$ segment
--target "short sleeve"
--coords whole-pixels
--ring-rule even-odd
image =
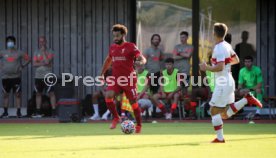
[[[214,54],[213,58],[215,58],[217,63],[221,62],[225,62],[225,54],[226,54],[224,49],[218,49],[220,48],[214,50]]]
[[[194,48],[193,47],[191,44],[187,51],[190,55],[192,53]]]
[[[257,75],[257,83],[262,83],[263,81],[263,79],[261,69],[258,68]]]
[[[238,81],[239,84],[244,84],[245,82],[243,77],[242,68],[239,72]]]
[[[19,51],[18,53],[21,59],[21,60],[26,61],[30,60],[30,57],[29,57],[27,52]]]
[[[47,58],[49,61],[53,61],[54,59],[54,55],[55,57],[54,52],[53,50],[48,50],[48,53]]]
[[[234,51],[232,47],[231,46],[230,53],[231,57],[235,57],[236,56],[236,52]]]
[[[39,52],[35,51],[33,57],[33,61],[36,62],[39,60],[38,57],[38,53]]]
[[[149,57],[149,53],[148,49],[145,49],[143,53],[143,54],[146,58]]]
[[[141,53],[135,44],[131,44],[131,51],[134,57],[136,58],[141,55]]]
[[[175,55],[178,55],[179,54],[177,44],[174,48],[172,53]]]
[[[23,52],[23,58],[21,58],[25,61],[29,61],[31,59],[26,51],[24,54]]]

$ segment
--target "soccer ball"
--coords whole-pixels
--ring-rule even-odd
[[[128,134],[132,134],[135,130],[135,124],[130,120],[126,120],[122,122],[121,125],[121,129],[123,133]]]

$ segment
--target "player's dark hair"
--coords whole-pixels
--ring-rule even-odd
[[[115,24],[114,26],[113,24],[112,31],[113,32],[119,32],[123,35],[126,35],[128,31],[126,27],[127,26],[125,26],[121,24]]]
[[[170,63],[174,64],[174,59],[172,58],[167,58],[165,61],[165,63]]]
[[[181,34],[179,35],[186,35],[188,38],[189,34],[187,31],[183,31],[179,33]]]
[[[229,33],[227,33],[225,37],[225,41],[230,44],[231,44],[232,40],[232,35]]]
[[[153,40],[156,35],[158,37],[160,42],[161,42],[161,36],[158,34],[153,34],[151,37],[151,42]]]
[[[13,36],[9,36],[7,37],[6,38],[6,43],[9,41],[13,41],[15,43],[16,42],[16,38]]]
[[[224,38],[228,30],[228,27],[223,23],[215,23],[214,26],[214,32],[217,37]]]
[[[245,58],[244,56],[244,61],[247,60],[249,60],[253,61],[253,57],[251,56],[246,56]]]

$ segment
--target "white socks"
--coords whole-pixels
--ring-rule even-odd
[[[228,105],[230,106],[228,110],[227,111],[227,116],[230,117],[232,116],[241,109],[248,103],[246,98],[242,98],[242,99],[238,101],[233,104]]]
[[[99,116],[99,109],[98,104],[93,104],[94,114],[95,115]]]
[[[110,115],[110,111],[108,110],[103,114],[101,119],[103,120],[107,120],[108,118],[109,113]]]
[[[213,116],[212,117],[212,123],[216,132],[217,136],[217,139],[222,140],[224,140],[223,133],[223,122],[220,114],[218,114]]]

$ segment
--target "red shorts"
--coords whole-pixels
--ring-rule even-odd
[[[119,93],[124,92],[129,101],[133,100],[137,100],[137,90],[136,86],[120,86],[116,84],[112,85],[114,86],[109,86],[107,87],[107,91],[113,91],[118,94]],[[136,85],[135,83],[134,85]]]

